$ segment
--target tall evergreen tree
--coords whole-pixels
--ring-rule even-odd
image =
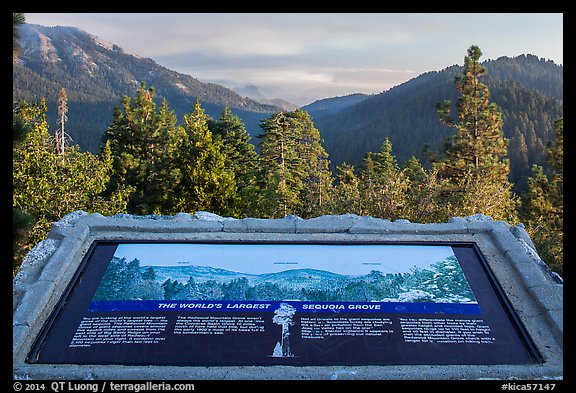
[[[262,187],[265,203],[265,216],[274,217],[283,217],[289,214],[296,214],[301,210],[302,204],[300,194],[304,188],[303,179],[305,172],[301,161],[298,156],[296,147],[299,137],[298,131],[293,127],[285,112],[277,112],[262,121],[261,126],[264,132],[261,136],[262,140],[260,144],[262,168]]]
[[[135,214],[149,214],[155,212],[161,207],[166,191],[165,179],[160,176],[161,170],[166,170],[163,160],[169,159],[170,147],[168,143],[175,133],[176,116],[169,109],[166,102],[162,103],[160,111],[157,111],[154,101],[154,88],[146,89],[146,84],[142,83],[135,98],[124,97],[122,101],[122,109],[115,108],[112,121],[104,136],[104,141],[109,143],[113,159],[114,175],[110,186],[112,190],[127,186],[131,191],[128,207],[129,212]]]
[[[207,116],[201,106],[199,101],[196,101],[193,112],[184,115],[182,130],[175,153],[172,159],[175,167],[181,169],[178,181],[174,183],[168,195],[169,208],[165,213],[174,214],[180,212],[194,212],[200,210],[207,210],[219,214],[228,214],[236,197],[236,187],[233,173],[225,167],[225,156],[222,152],[222,140],[213,141],[213,137],[207,125]]]
[[[478,46],[471,46],[464,60],[463,74],[455,78],[455,85],[460,94],[456,104],[457,119],[451,118],[451,101],[444,101],[436,106],[440,120],[454,129],[456,133],[445,143],[445,157],[439,162],[434,163],[441,177],[449,180],[449,187],[447,191],[447,200],[451,205],[451,214],[464,216],[482,213],[497,219],[504,219],[512,222],[516,221],[517,198],[512,194],[512,184],[508,181],[509,169],[509,160],[505,158],[507,154],[507,141],[502,134],[502,116],[498,106],[490,101],[490,94],[487,86],[478,79],[486,73],[486,68],[480,64],[481,51]]]
[[[329,190],[332,182],[329,164],[328,155],[322,146],[319,132],[314,126],[309,114],[302,110],[298,109],[291,112],[278,112],[261,122],[261,126],[264,131],[260,145],[261,149],[262,175],[262,188],[264,197],[267,201],[267,216],[278,217],[294,214],[305,218],[320,214],[323,210],[328,208]]]
[[[297,138],[295,147],[298,158],[303,169],[303,178],[302,176],[303,187],[300,199],[302,203],[301,210],[296,213],[303,218],[308,218],[322,214],[327,208],[329,200],[329,190],[332,184],[332,175],[329,168],[329,159],[328,154],[323,147],[319,131],[315,127],[308,113],[300,108],[286,114]]]
[[[108,149],[104,149],[104,154],[96,156],[88,152],[80,152],[77,146],[71,146],[61,154],[57,154],[54,148],[47,124],[45,101],[38,104],[19,103],[18,115],[32,126],[23,141],[13,147],[13,206],[28,214],[35,216],[36,220],[26,244],[21,245],[23,252],[27,251],[35,244],[46,236],[53,221],[58,221],[65,215],[77,210],[107,214],[124,212],[126,208],[126,196],[122,189],[104,198],[103,194],[112,172],[112,163]],[[16,260],[16,268],[20,261]]]
[[[230,208],[230,212],[233,216],[240,217],[244,217],[254,215],[258,215],[260,201],[257,178],[260,166],[259,157],[255,150],[254,146],[250,141],[250,137],[246,130],[245,126],[240,118],[232,113],[229,107],[225,106],[217,122],[216,120],[209,119],[207,124],[214,137],[216,143],[221,143],[221,151],[225,156],[225,167],[229,172],[233,173],[237,189],[237,197]]]
[[[19,45],[20,38],[20,34],[19,29],[21,25],[25,23],[25,15],[22,13],[13,13],[13,60],[18,58],[20,54],[20,43]]]
[[[369,152],[365,158],[360,176],[360,186],[362,197],[363,214],[392,220],[402,218],[406,207],[406,194],[409,184],[408,180],[402,169],[400,168],[392,151],[392,145],[388,137],[383,144],[381,150],[375,153]]]
[[[537,165],[533,165],[532,174],[528,181],[529,190],[523,197],[521,213],[522,220],[537,248],[540,256],[556,272],[563,275],[563,119],[559,119],[555,123],[556,139],[555,143],[549,145],[547,149],[547,159],[553,171],[549,179],[542,167]]]

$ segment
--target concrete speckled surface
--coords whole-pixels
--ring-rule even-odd
[[[521,224],[515,226],[480,215],[452,218],[446,223],[420,224],[402,220],[392,221],[354,215],[324,216],[305,220],[295,216],[278,219],[234,219],[204,212],[194,214],[180,213],[174,216],[144,216],[118,215],[109,217],[79,211],[68,215],[53,225],[50,234],[27,255],[13,283],[13,379],[37,379],[194,380],[272,380],[287,380],[396,379],[400,380],[429,379],[515,379],[524,380],[563,379],[563,283],[561,278],[550,270],[539,258],[527,233]],[[25,361],[36,337],[58,302],[93,242],[98,240],[213,241],[354,242],[472,242],[476,244],[543,358],[542,364],[511,365],[325,366],[228,366],[224,367],[31,364]]]

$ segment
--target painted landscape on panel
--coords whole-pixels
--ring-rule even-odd
[[[299,250],[298,256],[290,259],[297,262],[278,262],[277,255],[287,255],[271,248],[264,253],[256,252],[252,261],[258,260],[258,269],[247,268],[243,272],[239,263],[234,271],[226,264],[213,261],[201,265],[194,262],[198,257],[167,263],[144,262],[132,252],[128,258],[117,253],[112,259],[94,297],[94,301],[140,300],[222,300],[241,301],[245,300],[268,301],[360,302],[423,302],[446,303],[476,303],[476,299],[455,256],[448,252],[446,257],[411,266],[407,266],[401,262],[387,259],[385,264],[374,261],[373,256],[368,263],[359,252],[357,261],[334,258],[329,269],[327,264],[306,259],[305,254]],[[362,267],[359,274],[351,274],[355,263]],[[339,263],[348,267],[337,268]]]

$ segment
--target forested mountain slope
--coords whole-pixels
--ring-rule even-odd
[[[61,88],[66,89],[68,100],[68,114],[67,131],[76,143],[84,150],[97,151],[103,134],[111,120],[114,106],[119,106],[123,96],[133,96],[142,82],[155,89],[158,102],[164,97],[179,118],[192,110],[196,99],[200,100],[203,107],[210,116],[217,118],[226,104],[241,118],[252,135],[260,133],[259,121],[277,110],[275,106],[262,104],[250,99],[244,98],[231,90],[216,84],[201,82],[191,76],[170,70],[149,59],[140,57],[108,42],[74,27],[47,27],[23,23],[20,29],[21,56],[17,63],[13,63],[13,98],[26,100],[31,102],[46,98],[49,110],[48,119],[51,125],[56,123],[56,105],[58,93]]]
[[[451,130],[439,122],[435,108],[436,104],[446,99],[456,102],[457,94],[454,83],[455,76],[461,74],[461,66],[452,66],[440,71],[428,72],[380,94],[372,96],[354,105],[335,113],[324,115],[320,113],[313,117],[316,126],[320,131],[333,166],[344,162],[359,166],[367,151],[379,151],[386,137],[391,139],[398,162],[404,162],[413,155],[421,160],[423,147],[427,144],[432,150],[441,152],[445,138],[450,135]],[[488,70],[483,82],[488,85],[493,100],[502,109],[504,122],[503,132],[510,141],[508,149],[511,162],[511,181],[523,188],[532,164],[546,165],[545,154],[545,145],[554,139],[553,122],[563,115],[563,67],[532,55],[523,55],[513,58],[505,57],[483,62]]]

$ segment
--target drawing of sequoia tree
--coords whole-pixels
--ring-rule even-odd
[[[272,355],[274,357],[294,357],[293,353],[291,352],[289,335],[290,337],[289,326],[294,325],[293,319],[296,309],[292,306],[286,303],[281,303],[279,307],[274,312],[273,322],[282,326],[281,336],[281,340],[277,342]]]

